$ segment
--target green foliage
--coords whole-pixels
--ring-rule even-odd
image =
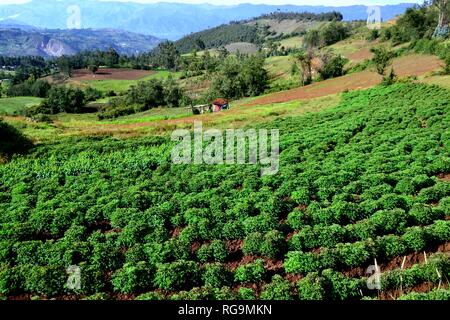
[[[345,23],[333,21],[320,30],[316,29],[312,29],[308,31],[304,37],[304,43],[307,48],[314,48],[319,47],[328,46],[345,39],[350,35],[349,29]]]
[[[322,57],[323,65],[323,67],[318,71],[320,75],[320,77],[324,80],[330,78],[340,77],[340,76],[344,75],[344,66],[349,61],[340,55],[334,55],[330,54],[332,55],[326,55]]]
[[[438,18],[435,11],[426,6],[418,6],[420,7],[408,8],[404,14],[397,20],[395,25],[390,27],[384,31],[383,39],[391,39],[394,44],[398,44],[412,41],[424,38],[430,38],[436,25]]]
[[[285,251],[286,247],[286,243],[283,234],[276,230],[272,230],[274,231],[270,231],[264,235],[258,232],[253,233],[249,235],[245,238],[242,250],[247,255],[258,255],[268,257],[274,259],[280,256]]]
[[[239,98],[247,96],[254,96],[263,93],[268,84],[268,73],[264,66],[265,62],[263,56],[256,55],[252,56],[239,58],[232,56],[226,58],[219,67],[213,79],[211,86],[212,91],[209,95],[215,95],[227,98],[228,99]]]
[[[48,114],[54,114],[62,112],[73,113],[81,113],[86,101],[86,98],[82,90],[68,87],[60,86],[53,86],[48,93],[48,98],[43,102],[41,106],[30,111],[31,114],[41,113]]]
[[[297,282],[298,293],[300,300],[324,300],[326,296],[324,285],[324,279],[316,272],[312,272],[307,274],[304,278]]]
[[[216,263],[212,264],[207,264],[203,273],[202,276],[205,286],[211,286],[215,288],[221,288],[222,286],[230,284],[231,276],[230,272],[220,263]]]
[[[114,290],[122,293],[127,294],[144,291],[151,288],[152,277],[151,270],[145,262],[141,261],[134,265],[132,264],[126,264],[120,269],[115,272],[112,276],[112,280],[111,280]]]
[[[371,49],[371,51],[374,55],[373,59],[372,57],[372,62],[373,62],[376,68],[377,73],[384,76],[386,72],[386,68],[391,64],[394,57],[394,53],[383,46],[379,46],[381,47],[375,47]]]
[[[167,136],[152,136],[127,139],[108,137],[68,137],[50,144],[40,142],[28,156],[16,157],[0,168],[0,293],[6,296],[24,294],[58,296],[67,294],[90,295],[88,299],[117,297],[113,290],[135,294],[151,291],[163,292],[163,296],[148,293],[148,298],[243,299],[259,298],[260,287],[267,297],[287,297],[287,283],[278,277],[268,284],[273,275],[287,273],[285,279],[302,276],[297,286],[300,299],[359,300],[362,278],[347,278],[342,275],[364,269],[376,258],[380,265],[414,252],[430,251],[450,241],[448,214],[450,190],[442,174],[449,172],[449,148],[448,122],[450,94],[443,88],[413,83],[395,83],[389,86],[345,93],[336,108],[302,116],[283,117],[273,122],[257,124],[258,128],[280,128],[280,169],[277,175],[261,177],[258,166],[194,166],[172,165],[170,154],[173,144]],[[431,264],[425,273],[416,268],[404,275],[403,288],[428,281],[439,283],[435,267],[445,275],[444,265]],[[82,268],[81,290],[66,290],[66,267],[77,264]],[[242,253],[259,255],[265,259],[241,265],[230,276],[226,270],[242,261]],[[397,272],[390,280],[396,286],[399,278]],[[277,270],[281,262],[285,270]]]
[[[256,295],[253,289],[249,288],[241,287],[239,289],[239,300],[256,300]]]
[[[67,280],[67,276],[64,268],[57,266],[40,266],[24,265],[24,267],[21,271],[24,279],[24,288],[27,292],[41,295],[52,296],[60,295],[64,293],[65,289],[65,285]]]
[[[199,282],[200,273],[199,269],[197,265],[194,261],[187,261],[182,260],[171,263],[158,264],[154,280],[156,286],[162,289],[171,290],[182,289],[188,286],[194,285]]]
[[[205,49],[218,48],[234,42],[246,42],[255,43],[259,42],[258,28],[257,27],[244,24],[230,24],[228,25],[223,25],[203,31],[191,34],[175,42],[175,47],[182,53],[189,53],[195,50],[201,50]],[[202,42],[202,46],[198,45]]]
[[[239,266],[236,271],[234,277],[236,282],[241,283],[253,283],[262,281],[264,279],[265,273],[264,263],[262,259],[259,259],[254,262]]]
[[[27,138],[18,130],[12,126],[5,122],[0,118],[0,162],[2,157],[8,158],[17,153],[21,154],[27,152],[33,145],[31,141]]]
[[[261,299],[266,300],[292,300],[291,289],[291,285],[289,281],[285,280],[279,275],[275,275],[272,279],[271,283],[264,286],[261,295]]]

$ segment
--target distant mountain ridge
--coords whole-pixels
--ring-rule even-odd
[[[334,7],[326,6],[266,5],[244,4],[229,6],[221,6],[206,4],[158,3],[147,4],[127,2],[111,2],[91,0],[33,0],[29,3],[12,5],[0,5],[0,20],[19,21],[25,21],[29,24],[37,27],[51,29],[65,29],[69,18],[68,7],[72,5],[78,5],[81,11],[81,28],[108,28],[119,29],[158,37],[164,39],[176,40],[186,35],[233,21],[251,18],[259,15],[276,11],[289,12],[306,12],[319,13],[333,11],[340,11],[343,15],[345,20],[367,20],[367,7],[362,5]],[[389,20],[415,4],[409,3],[382,6],[381,13],[383,20]]]
[[[147,52],[154,48],[161,40],[152,36],[111,29],[80,29],[74,30],[40,29],[20,24],[5,23],[0,22],[0,55],[14,56],[31,55],[47,57],[52,57],[64,55],[71,55],[81,51],[98,49],[105,51],[112,47],[121,54],[130,55]]]

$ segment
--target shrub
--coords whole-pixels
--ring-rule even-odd
[[[353,300],[360,297],[360,292],[364,287],[364,280],[360,279],[356,279],[348,278],[340,273],[330,269],[322,271],[322,276],[324,280],[325,284],[325,289],[328,299],[345,301],[348,300]]]
[[[152,277],[152,273],[150,268],[145,262],[141,261],[136,264],[127,263],[120,269],[113,273],[111,280],[114,290],[125,294],[129,294],[142,291],[147,290],[151,288]]]
[[[403,233],[408,223],[407,215],[405,211],[401,209],[395,209],[393,210],[384,210],[376,212],[370,219],[373,222],[377,229],[379,234],[393,233],[397,233],[399,234]]]
[[[256,300],[256,295],[253,289],[249,288],[241,287],[239,290],[238,296],[239,300]]]
[[[83,262],[79,266],[81,270],[81,283],[80,285],[82,294],[91,294],[98,293],[102,292],[105,288],[105,281],[104,276],[104,272],[95,267],[87,264]]]
[[[228,255],[228,249],[226,245],[223,241],[217,240],[213,240],[210,245],[214,259],[217,262],[224,262]]]
[[[426,248],[426,235],[423,229],[419,227],[410,227],[405,233],[402,237],[402,239],[409,250],[414,250],[412,251],[418,252]]]
[[[164,297],[161,293],[157,292],[150,292],[139,295],[134,299],[136,300],[163,300],[164,298]]]
[[[377,73],[384,76],[385,74],[386,68],[391,64],[392,60],[394,57],[394,53],[385,48],[386,47],[380,46],[382,47],[375,47],[371,49],[371,51],[374,55],[373,59],[372,57],[372,62],[373,62],[376,68]]]
[[[372,254],[368,249],[365,242],[356,242],[354,243],[338,244],[336,248],[337,253],[340,258],[339,260],[344,266],[351,267],[356,267],[362,265],[367,262],[369,258],[371,258]]]
[[[291,291],[291,286],[289,281],[285,280],[279,275],[273,275],[272,282],[264,286],[261,295],[261,299],[266,300],[292,300]]]
[[[263,260],[259,259],[254,262],[255,263],[251,263],[244,265],[238,267],[235,273],[235,281],[239,283],[254,283],[262,281],[265,275],[265,271],[264,264]]]
[[[171,290],[183,289],[189,286],[194,286],[198,283],[200,275],[199,269],[196,263],[192,261],[179,260],[175,262],[171,263],[158,264],[154,282],[155,280],[155,285],[162,289]]]
[[[287,219],[287,223],[292,229],[297,230],[298,230],[307,225],[309,221],[308,216],[304,211],[297,209],[296,209],[289,213]]]
[[[24,279],[19,267],[12,267],[6,264],[0,264],[0,294],[5,295],[9,295],[18,294],[23,290]]]
[[[440,220],[433,222],[435,223],[431,225],[426,228],[426,232],[429,237],[433,240],[437,242],[445,242],[450,240],[450,221],[446,220],[447,221]]]
[[[39,113],[45,113],[56,114],[61,112],[74,113],[81,113],[86,100],[83,91],[80,90],[62,86],[54,86],[49,90],[48,97],[42,104],[41,108],[35,112]]]
[[[278,230],[273,230],[265,234],[264,239],[261,245],[261,255],[274,259],[278,257],[285,252],[286,248],[286,243],[284,235]]]
[[[63,294],[65,290],[65,285],[67,280],[67,276],[64,268],[57,266],[33,266],[27,265],[27,267],[23,269],[25,282],[25,289],[27,292],[37,294],[49,296],[54,296]]]
[[[392,235],[388,235],[378,239],[377,242],[378,251],[378,255],[383,257],[388,260],[393,258],[397,256],[405,255],[407,248],[404,242],[400,237]]]
[[[220,263],[216,263],[212,264],[207,264],[203,273],[202,278],[206,286],[211,286],[215,288],[220,288],[225,285],[228,285],[230,281],[230,274],[226,268]]]
[[[324,300],[326,296],[324,285],[324,279],[316,272],[309,273],[302,279],[297,282],[298,295],[300,300]]]
[[[325,58],[322,58],[324,64],[323,65],[319,70],[320,77],[324,80],[331,78],[339,77],[343,75],[344,75],[344,67],[348,60],[343,57],[340,55],[332,55]]]
[[[433,221],[444,218],[445,216],[444,212],[439,210],[434,209],[430,206],[423,204],[417,204],[413,205],[408,214],[413,220],[415,224],[423,225],[427,225],[432,223]]]
[[[263,235],[259,232],[255,232],[250,234],[244,239],[242,250],[245,255],[259,255],[261,252],[261,244],[263,243],[264,239]]]
[[[319,256],[313,253],[307,252],[309,253],[304,253],[300,251],[291,251],[287,253],[287,256],[284,263],[285,272],[289,273],[305,273],[317,271],[321,268],[321,261]]]

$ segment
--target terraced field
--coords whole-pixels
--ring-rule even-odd
[[[450,92],[440,87],[410,83],[399,83],[390,86],[352,92],[308,102],[299,101],[279,105],[242,109],[238,112],[222,113],[220,117],[237,117],[242,111],[242,127],[280,129],[280,170],[276,175],[260,177],[260,165],[176,165],[171,162],[170,154],[174,144],[167,135],[130,138],[72,136],[39,145],[27,156],[14,158],[0,170],[0,296],[11,299],[252,299],[340,300],[438,298],[449,297],[448,280],[450,276],[450,135]],[[81,268],[81,288],[67,288],[66,269],[73,264]],[[381,271],[379,289],[371,289],[368,268],[375,263]],[[253,112],[260,115],[251,123],[244,122]],[[324,108],[315,109],[320,101]],[[172,123],[180,128],[175,118]]]

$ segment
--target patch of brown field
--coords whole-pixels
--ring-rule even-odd
[[[349,90],[367,89],[380,83],[382,77],[375,72],[368,70],[360,72],[346,75],[342,77],[336,78],[314,83],[310,85],[268,95],[254,100],[244,105],[247,106],[254,106],[262,104],[280,103],[295,100],[302,100],[316,98],[339,93]],[[396,74],[401,77],[414,76],[419,76],[440,69],[444,63],[436,56],[415,54],[396,59],[393,64],[394,69]]]
[[[139,70],[120,68],[117,69],[113,68],[104,68],[100,69],[94,74],[90,71],[86,69],[81,69],[75,70],[72,74],[71,79],[79,81],[102,80],[138,80],[155,72],[153,71]]]
[[[442,173],[438,175],[437,178],[442,181],[446,182],[450,182],[450,173]]]
[[[302,274],[298,274],[286,273],[284,277],[285,280],[287,280],[293,284],[295,284],[300,280],[304,277],[303,276]]]
[[[264,264],[265,269],[270,272],[277,273],[282,272],[283,270],[284,264],[282,260],[265,259]]]
[[[247,264],[252,263],[256,260],[257,260],[257,257],[252,255],[245,255],[239,260],[235,260],[224,263],[224,265],[228,270],[235,271],[239,266]]]
[[[363,48],[361,49],[348,55],[347,55],[346,59],[347,57],[353,64],[359,63],[365,60],[370,59],[373,57],[373,54],[370,50],[370,48]]]

